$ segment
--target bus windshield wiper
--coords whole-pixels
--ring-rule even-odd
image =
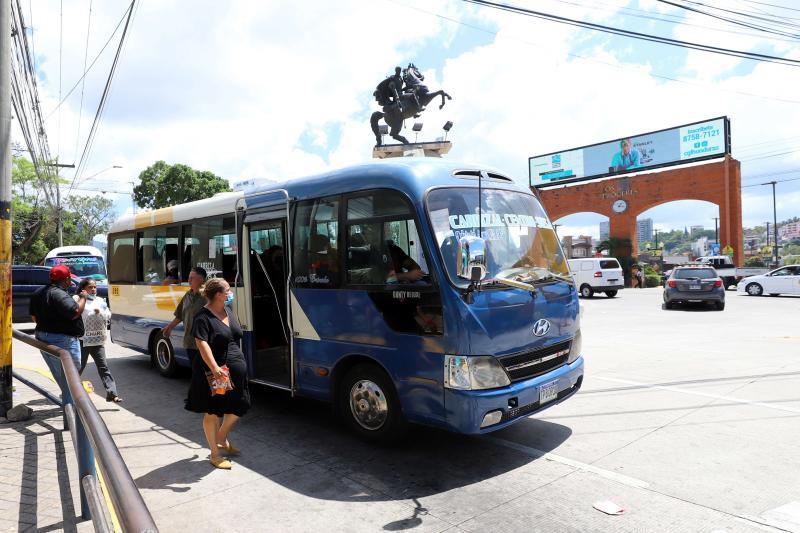
[[[496,277],[489,281],[493,284],[500,284],[532,291],[538,284],[550,282],[555,280],[572,282],[571,278],[541,267],[531,267],[527,268],[515,268],[499,272]]]

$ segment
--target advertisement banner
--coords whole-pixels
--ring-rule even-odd
[[[530,186],[541,187],[600,178],[618,174],[635,172],[722,156],[730,152],[729,138],[730,130],[727,116],[705,121],[573,149],[529,158],[529,168]]]

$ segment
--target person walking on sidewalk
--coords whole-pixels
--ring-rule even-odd
[[[90,355],[95,363],[106,392],[106,401],[118,403],[122,402],[122,398],[118,396],[115,381],[109,370],[104,347],[106,339],[107,325],[111,317],[111,312],[105,300],[97,295],[96,281],[86,278],[79,283],[79,290],[87,292],[86,303],[82,315],[85,330],[84,335],[80,338],[81,352],[81,361],[79,371],[82,375]],[[78,297],[73,297],[77,302]]]
[[[82,316],[86,303],[87,291],[80,291],[75,301],[67,291],[71,283],[71,272],[66,265],[55,265],[50,272],[51,284],[38,289],[31,297],[29,312],[35,323],[35,338],[43,342],[67,350],[77,369],[80,365],[81,353],[79,338],[84,335],[84,327]],[[62,400],[65,405],[73,402],[60,359],[44,351],[40,351],[44,360],[62,392]]]
[[[236,317],[229,306],[233,301],[233,294],[228,283],[224,279],[214,278],[206,283],[205,292],[206,304],[194,319],[192,334],[196,341],[200,356],[194,359],[186,409],[193,412],[204,414],[203,427],[211,453],[209,458],[212,465],[221,469],[230,469],[232,465],[229,460],[221,456],[220,451],[229,455],[237,455],[241,452],[230,444],[228,437],[234,425],[250,408],[250,399],[247,381],[247,371],[244,355],[239,345],[243,333]],[[211,390],[211,380],[230,381],[233,387],[229,390]]]
[[[183,321],[184,327],[183,346],[187,353],[190,363],[198,356],[198,352],[195,339],[191,334],[194,318],[207,302],[201,293],[201,289],[206,280],[207,272],[201,267],[195,267],[191,269],[188,279],[190,290],[184,294],[174,313],[174,319],[165,327],[160,331],[165,338],[169,338],[174,327]]]

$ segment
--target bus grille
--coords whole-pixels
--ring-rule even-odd
[[[498,358],[501,363],[507,372],[512,382],[530,378],[544,374],[566,363],[568,358],[571,341],[566,341],[535,350],[531,351]]]

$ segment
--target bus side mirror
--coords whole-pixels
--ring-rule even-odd
[[[473,236],[464,236],[459,239],[457,253],[457,277],[476,283],[486,277],[486,260],[487,244],[485,240],[481,238]]]

